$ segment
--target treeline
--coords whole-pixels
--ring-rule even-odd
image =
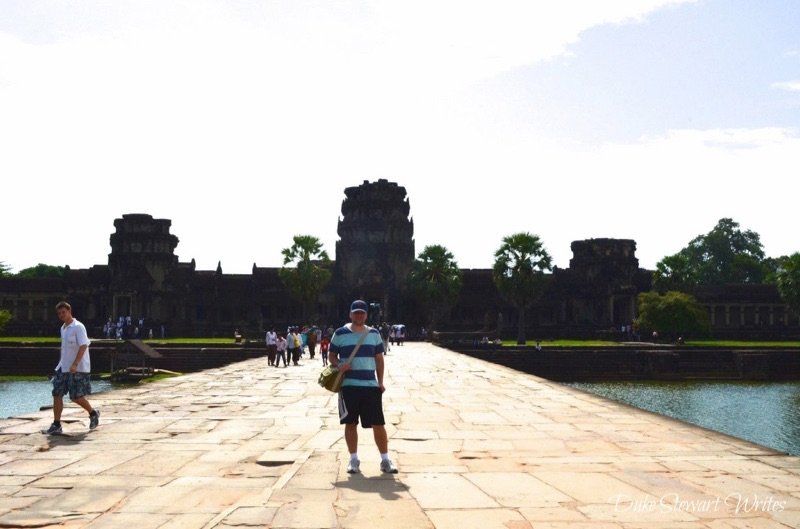
[[[784,302],[796,313],[800,313],[800,253],[775,257],[766,256],[758,233],[750,230],[742,230],[739,224],[730,218],[722,218],[710,232],[696,237],[677,253],[666,257],[658,262],[653,279],[653,292],[639,294],[639,316],[636,322],[643,330],[661,332],[674,339],[686,335],[701,336],[709,333],[710,325],[708,315],[691,294],[699,287],[707,286],[737,284],[775,284]]]
[[[0,278],[14,277],[25,278],[62,277],[63,277],[66,267],[41,264],[24,269],[17,273],[12,273],[10,267],[4,262],[0,262]],[[11,319],[12,315],[8,310],[0,309],[0,331],[1,333],[5,326]]]
[[[21,270],[17,273],[12,273],[9,266],[5,262],[0,262],[0,278],[5,277],[34,278],[43,278],[48,277],[52,278],[63,277],[66,269],[64,266],[59,266],[49,265],[41,263],[33,267],[26,268]]]

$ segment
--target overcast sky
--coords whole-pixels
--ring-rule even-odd
[[[171,219],[180,261],[196,260],[199,269],[214,269],[220,260],[225,273],[248,273],[252,266],[278,266],[295,233],[317,235],[333,258],[344,188],[384,177],[407,188],[414,223],[417,254],[428,244],[444,244],[464,269],[490,267],[502,237],[523,230],[540,235],[558,267],[568,267],[571,241],[595,237],[635,238],[640,265],[649,269],[727,216],[760,234],[768,256],[800,252],[796,219],[800,138],[800,9],[798,1],[657,0],[545,2],[395,1],[64,1],[4,0],[0,3],[0,166],[3,220],[0,259],[16,271],[40,262],[81,268],[106,263],[114,219],[129,212]]]

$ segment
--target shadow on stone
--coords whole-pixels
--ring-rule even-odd
[[[408,486],[398,480],[392,475],[385,475],[387,476],[365,478],[361,475],[353,475],[349,479],[337,481],[333,483],[334,487],[350,489],[357,492],[364,493],[375,493],[380,495],[383,500],[399,500],[404,498],[397,492],[405,492],[409,490]]]
[[[59,446],[66,446],[78,444],[85,440],[87,436],[91,432],[87,431],[81,432],[65,432],[61,434],[51,435],[47,435],[47,440],[50,447]]]

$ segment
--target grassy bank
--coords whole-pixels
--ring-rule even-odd
[[[141,383],[149,383],[174,377],[183,375],[183,373],[167,373],[159,372],[151,377],[147,378],[141,380]]]
[[[51,345],[49,344],[60,345],[60,337],[0,337],[0,345],[7,344],[17,344],[19,343],[35,345]]]
[[[41,381],[48,381],[50,377],[39,375],[0,375],[0,382],[9,382],[32,381],[38,382]],[[141,383],[148,383],[183,375],[183,373],[171,372],[172,373],[158,372],[153,376],[142,380]],[[98,374],[101,378],[110,376],[110,373],[100,373]]]
[[[144,340],[143,341],[149,345],[156,346],[160,344],[165,345],[186,345],[213,344],[234,345],[235,343],[234,338],[225,337],[227,338],[175,338]]]
[[[694,346],[713,347],[742,348],[750,348],[795,347],[800,348],[800,341],[748,341],[726,340],[691,340],[686,342],[686,345]]]
[[[606,347],[619,346],[620,342],[601,340],[568,340],[541,340],[539,344],[543,347]],[[502,341],[502,346],[517,346],[516,340],[506,340]],[[536,340],[527,340],[525,346],[536,346]]]

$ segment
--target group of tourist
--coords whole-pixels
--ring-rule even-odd
[[[627,341],[637,341],[637,342],[641,340],[640,334],[638,326],[635,322],[631,322],[633,323],[620,325],[619,329],[622,340]]]
[[[362,299],[351,303],[349,323],[336,329],[329,327],[323,332],[321,328],[314,326],[299,327],[290,326],[285,333],[278,334],[272,329],[265,334],[269,365],[278,367],[281,361],[287,368],[289,359],[298,366],[300,357],[307,349],[312,360],[319,344],[323,364],[329,363],[343,373],[342,387],[338,394],[338,407],[340,422],[344,427],[344,438],[350,455],[346,471],[351,474],[360,473],[360,460],[358,454],[358,424],[373,431],[373,436],[380,454],[379,469],[384,473],[397,473],[398,469],[388,455],[388,438],[382,406],[382,395],[386,389],[384,383],[384,364],[385,340],[378,329],[366,326],[368,305]],[[56,305],[56,312],[62,324],[60,360],[56,367],[52,382],[53,411],[54,421],[43,433],[51,435],[63,434],[61,422],[64,395],[69,394],[69,398],[88,413],[90,431],[99,425],[99,411],[90,404],[86,397],[91,394],[90,373],[89,339],[84,325],[73,317],[71,306],[63,300]],[[402,346],[405,333],[390,333],[386,337]],[[133,325],[132,318],[122,318],[113,327],[117,329]],[[113,322],[108,321],[104,332],[109,333]],[[142,317],[139,327],[143,328],[144,322]]]
[[[137,321],[133,319],[131,315],[126,316],[120,316],[116,322],[109,316],[103,327],[103,336],[108,339],[116,338],[117,339],[137,339],[145,337],[145,317],[140,317]],[[146,337],[153,340],[154,334],[152,326],[147,330]],[[165,329],[163,323],[160,327],[160,333],[162,340],[165,336]]]
[[[390,325],[390,324],[384,322],[379,327],[379,331],[384,343],[386,351],[388,351],[391,345],[403,345],[406,339],[406,333],[407,333],[405,325],[399,324]]]
[[[267,360],[269,366],[279,367],[282,362],[285,368],[290,362],[297,367],[301,358],[308,355],[311,360],[315,359],[317,344],[320,348],[320,354],[323,366],[327,365],[328,361],[327,354],[329,350],[330,341],[335,331],[332,326],[325,326],[307,325],[303,326],[289,325],[285,333],[277,333],[274,327],[267,331],[264,339],[267,351]],[[385,322],[375,327],[382,338],[385,355],[393,345],[402,346],[406,339],[407,333],[405,325],[399,324],[392,325]]]
[[[327,365],[327,356],[330,339],[334,332],[334,328],[328,327],[324,332],[319,326],[288,326],[286,333],[278,333],[272,328],[266,332],[265,341],[267,352],[268,365],[278,367],[282,361],[285,368],[291,360],[293,365],[297,366],[301,357],[308,353],[312,361],[316,354],[316,348],[319,344],[323,365]]]

